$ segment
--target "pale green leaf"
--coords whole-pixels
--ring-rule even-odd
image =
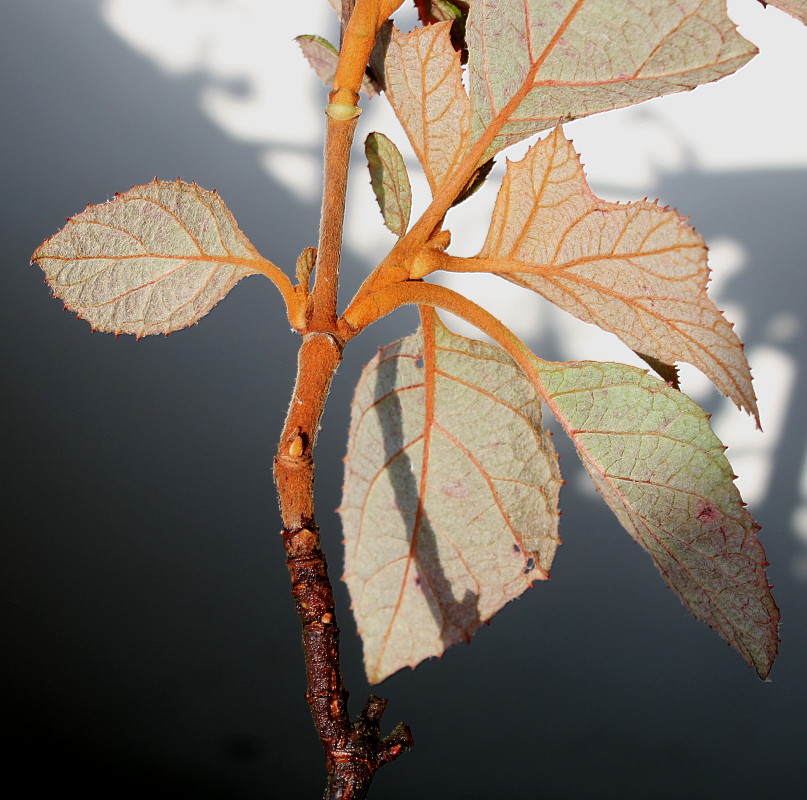
[[[403,34],[388,25],[380,34],[385,53],[383,64],[385,93],[408,136],[434,193],[442,183],[457,167],[465,153],[469,128],[469,100],[462,83],[460,55],[453,49],[450,38],[451,22],[441,22]]]
[[[539,293],[568,312],[617,335],[630,348],[653,359],[652,366],[684,361],[697,367],[740,407],[757,417],[757,407],[749,368],[740,342],[731,325],[705,293],[709,275],[705,244],[692,228],[673,211],[646,201],[623,204],[604,202],[591,193],[576,152],[559,127],[529,150],[521,162],[509,162],[493,213],[491,226],[479,258],[490,260],[479,266]]]
[[[366,671],[370,682],[377,682],[401,668],[441,654],[450,645],[466,639],[507,602],[521,594],[534,580],[546,577],[557,545],[557,498],[560,482],[555,451],[540,423],[540,408],[533,386],[501,349],[450,334],[436,319],[428,317],[421,331],[381,350],[363,372],[353,401],[342,508],[346,556],[345,576],[363,645]]]
[[[779,613],[771,596],[765,571],[766,557],[755,533],[759,528],[747,512],[733,481],[734,476],[721,444],[708,426],[708,415],[685,395],[634,367],[611,363],[588,362],[556,364],[533,360],[543,386],[541,390],[549,406],[574,443],[584,465],[601,495],[633,538],[649,553],[662,576],[694,616],[711,626],[750,663],[762,678],[767,676],[777,650]]]
[[[365,142],[365,152],[371,177],[371,184],[384,220],[385,226],[400,238],[406,233],[411,213],[411,187],[403,158],[394,143],[383,134],[375,132],[369,134]]]
[[[462,10],[452,3],[441,0],[432,0],[430,11],[435,20],[440,21],[448,21],[461,20],[463,16]]]
[[[208,312],[242,277],[265,270],[267,263],[241,232],[218,194],[179,181],[163,182],[155,180],[149,184],[135,187],[104,204],[91,206],[67,221],[67,225],[38,248],[31,260],[40,264],[55,295],[96,330],[141,335],[170,332],[192,324]]]
[[[304,56],[318,77],[327,88],[331,89],[338,64],[339,52],[332,44],[322,37],[315,35],[300,35],[295,38]],[[362,82],[361,89],[369,98],[378,94],[379,87],[369,75],[364,75]]]
[[[304,56],[316,74],[325,86],[331,88],[338,64],[339,52],[332,44],[322,37],[315,35],[300,35],[295,38]]]
[[[687,90],[733,73],[756,53],[755,47],[740,36],[726,13],[725,0],[679,0],[673,3],[624,0],[478,0],[472,3],[467,26],[471,103],[471,129],[473,142],[485,135],[492,137],[482,161],[509,144],[573,118],[637,103],[654,97]]]

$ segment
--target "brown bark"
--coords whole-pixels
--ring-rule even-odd
[[[306,698],[325,756],[328,776],[324,800],[360,800],[365,797],[377,769],[413,745],[409,729],[401,723],[385,739],[380,736],[380,721],[387,701],[371,695],[357,721],[350,721],[347,705],[348,694],[342,679],[339,660],[339,635],[332,588],[314,517],[313,489],[314,467],[312,451],[333,374],[340,363],[344,342],[337,333],[338,276],[350,150],[359,110],[355,103],[377,29],[395,4],[394,0],[359,0],[343,33],[343,43],[338,70],[326,110],[325,156],[323,200],[313,288],[309,297],[306,282],[295,289],[305,296],[293,324],[303,336],[293,394],[273,466],[284,528],[282,533],[295,606],[301,622],[307,684]],[[351,0],[343,1],[343,18],[354,5]]]
[[[314,332],[305,335],[299,354],[297,380],[275,460],[274,471],[284,529],[282,533],[295,604],[301,623],[307,683],[306,700],[325,753],[328,781],[324,797],[328,800],[358,800],[365,798],[376,769],[413,745],[407,726],[400,725],[386,738],[381,738],[379,725],[386,701],[372,696],[357,721],[350,721],[347,706],[348,693],[344,686],[339,665],[339,630],[336,618],[332,588],[313,513],[313,466],[312,451],[321,415],[332,377],[341,359],[342,343],[332,333]]]

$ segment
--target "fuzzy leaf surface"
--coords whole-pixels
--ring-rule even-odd
[[[241,232],[218,194],[178,181],[155,181],[118,195],[110,202],[92,206],[68,220],[67,225],[38,248],[31,260],[40,264],[55,295],[96,330],[140,336],[173,331],[192,324],[206,314],[244,276],[263,271],[267,263]]]
[[[807,0],[768,0],[762,5],[771,5],[776,7],[798,20],[807,25]]]
[[[381,34],[386,49],[384,64],[384,86],[387,97],[408,136],[433,192],[458,165],[465,151],[469,132],[470,108],[468,97],[463,87],[460,54],[454,50],[450,38],[451,22],[441,22],[403,34],[393,27],[385,27]]]
[[[375,132],[369,134],[365,142],[365,152],[371,177],[371,184],[384,220],[386,227],[400,238],[406,233],[411,213],[411,186],[403,158],[394,143],[383,134]]]
[[[335,76],[339,58],[339,51],[328,41],[318,35],[300,35],[295,38],[304,56],[318,77],[326,87],[331,88]],[[378,88],[374,81],[366,74],[362,82],[362,91],[370,98],[378,94]]]
[[[537,579],[546,578],[557,544],[557,498],[560,482],[556,455],[549,436],[542,429],[535,389],[507,355],[496,347],[455,336],[431,317],[418,333],[384,348],[365,368],[354,396],[341,515],[345,534],[345,576],[364,649],[365,668],[370,681],[376,683],[401,668],[441,654],[450,645],[469,638],[482,623]]]
[[[631,536],[649,553],[666,583],[674,590],[691,613],[717,631],[765,679],[777,652],[779,613],[771,595],[765,571],[766,557],[755,533],[759,528],[747,512],[733,481],[734,477],[723,447],[709,427],[707,414],[685,395],[636,368],[613,363],[585,362],[556,364],[535,360],[546,402],[573,441],[587,471],[601,495]]]
[[[491,259],[489,270],[535,291],[578,318],[612,332],[634,350],[668,366],[679,360],[696,366],[739,406],[757,417],[757,405],[743,348],[731,325],[705,293],[709,275],[705,244],[692,228],[673,211],[646,201],[624,204],[604,202],[591,192],[574,148],[558,128],[535,145],[520,162],[509,162],[496,203],[489,232],[479,258]]]
[[[676,2],[633,2],[629,0],[560,0],[550,3],[539,0],[476,0],[471,6],[466,33],[469,51],[472,141],[476,141],[489,129],[495,133],[481,161],[504,147],[560,122],[597,112],[628,106],[655,97],[687,90],[733,73],[756,53],[756,48],[739,35],[726,13],[725,0],[680,0]]]

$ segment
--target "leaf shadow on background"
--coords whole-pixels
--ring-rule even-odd
[[[69,213],[120,189],[121,169],[142,180],[180,175],[223,190],[240,224],[267,257],[293,259],[316,231],[318,207],[294,200],[259,167],[257,146],[222,134],[197,107],[204,76],[168,78],[109,34],[87,2],[30,1],[0,6],[4,88],[10,111],[1,134],[5,164],[4,293],[7,458],[12,467],[7,488],[3,627],[9,646],[3,664],[3,699],[13,745],[9,765],[33,787],[76,782],[88,798],[162,796],[264,798],[268,787],[314,797],[320,790],[319,747],[306,714],[296,637],[300,636],[276,533],[269,459],[293,378],[295,340],[281,316],[266,312],[273,288],[252,277],[193,331],[141,342],[92,335],[52,300],[26,259]],[[497,797],[505,767],[511,794],[535,792],[536,752],[553,769],[540,772],[543,792],[560,797],[765,796],[774,774],[780,796],[798,797],[803,790],[807,646],[804,586],[793,581],[787,565],[798,544],[786,531],[798,494],[807,406],[791,399],[767,500],[753,510],[762,525],[777,599],[784,610],[783,651],[771,684],[761,685],[705,627],[691,621],[614,519],[606,534],[603,502],[566,491],[562,569],[548,591],[516,602],[463,657],[401,675],[394,685],[394,706],[421,737],[410,766],[379,773],[377,790],[382,797]],[[707,240],[727,234],[742,242],[749,256],[744,270],[727,281],[720,299],[750,310],[745,337],[751,345],[765,342],[768,318],[791,309],[804,326],[804,203],[807,169],[712,173],[696,170],[664,175],[652,191],[687,215]],[[353,384],[375,348],[414,330],[418,322],[407,308],[358,338],[340,372],[316,453],[321,476],[339,475]],[[338,479],[317,486],[330,560],[338,564]],[[800,367],[792,398],[806,397],[807,361],[803,336],[780,346]],[[362,683],[358,639],[344,635],[348,686]],[[344,265],[344,297],[352,295],[367,265],[349,250]],[[663,597],[675,630],[658,626],[658,609],[626,598]],[[540,355],[552,358],[550,338],[529,342]],[[127,420],[119,439],[106,438],[118,414]],[[624,538],[625,568],[613,553],[616,537]],[[211,437],[198,437],[195,426],[215,420]],[[566,449],[561,462],[569,477],[576,455]],[[339,609],[348,608],[345,586],[336,584]],[[353,630],[349,613],[340,612],[346,634]],[[52,769],[30,771],[45,758]],[[542,636],[524,635],[540,623]]]
[[[794,567],[801,551],[803,557],[806,543],[797,541],[793,525],[794,512],[805,503],[801,481],[807,445],[807,359],[804,280],[807,273],[807,237],[803,223],[807,191],[807,168],[715,172],[704,172],[690,165],[686,169],[661,176],[657,189],[674,204],[680,202],[708,242],[725,236],[740,242],[746,255],[744,266],[725,283],[720,302],[740,307],[746,314],[742,335],[748,352],[765,345],[784,354],[796,369],[790,395],[783,404],[783,419],[778,421],[779,439],[769,450],[770,468],[764,498],[753,511],[763,526],[762,540],[771,563],[777,601],[784,610],[803,601],[803,589],[787,596],[794,584],[786,584],[775,574]],[[791,319],[797,325],[787,336],[776,333],[776,320]],[[762,414],[762,427],[775,425]]]
[[[671,206],[687,218],[708,245],[727,239],[740,244],[744,256],[742,266],[721,284],[717,305],[742,310],[744,318],[739,335],[752,358],[757,347],[768,347],[781,353],[795,366],[795,377],[789,396],[783,404],[783,419],[776,424],[761,412],[762,429],[777,427],[780,432],[777,440],[761,458],[771,459],[764,500],[753,504],[753,513],[763,527],[762,538],[773,572],[792,567],[800,554],[807,559],[805,544],[797,541],[792,520],[793,512],[806,502],[800,482],[807,445],[807,362],[804,280],[807,273],[807,241],[802,220],[807,196],[807,168],[780,168],[741,170],[707,170],[700,167],[693,155],[687,153],[687,164],[674,171],[658,171],[655,184],[632,189],[592,181],[593,190],[606,198],[615,193],[657,196],[662,204]],[[526,343],[541,357],[556,360],[587,357],[563,345],[563,332],[556,328],[541,333],[540,340],[527,338]],[[727,401],[714,390],[706,399],[697,400],[709,412],[717,415]],[[777,601],[784,610],[788,604],[782,579],[773,579]],[[789,333],[777,333],[776,320],[791,320]],[[730,461],[738,451],[730,445],[727,455]],[[687,393],[686,380],[680,388]],[[618,352],[612,360],[620,361]]]
[[[396,385],[398,357],[385,361],[384,366],[388,373],[384,381],[378,380],[376,384],[375,409],[383,401],[389,412],[378,417],[383,436],[384,448],[384,463],[390,464],[396,459],[401,462],[395,472],[394,493],[397,507],[409,532],[410,551],[419,569],[419,581],[425,580],[428,585],[424,594],[430,611],[436,623],[440,626],[443,645],[446,649],[457,642],[456,635],[450,635],[451,628],[445,623],[452,622],[455,627],[473,631],[479,628],[482,622],[478,609],[479,594],[467,589],[461,601],[454,598],[451,585],[441,566],[437,544],[437,534],[424,508],[418,518],[416,528],[408,523],[410,516],[406,512],[407,505],[411,505],[410,498],[419,496],[419,490],[413,466],[403,439],[403,427],[384,424],[391,419],[402,419],[403,411],[397,392],[387,392],[387,387]],[[422,353],[417,363],[419,369],[425,369]]]

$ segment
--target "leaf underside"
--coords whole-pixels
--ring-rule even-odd
[[[338,64],[339,52],[332,44],[322,37],[315,35],[305,35],[295,36],[295,40],[298,44],[304,56],[322,83],[328,88],[332,87]],[[380,88],[369,75],[365,75],[362,80],[361,89],[369,99],[378,94]]]
[[[409,179],[403,159],[395,144],[383,134],[374,132],[369,134],[365,142],[365,152],[371,177],[371,184],[386,227],[400,238],[406,233],[410,218],[412,193]]]
[[[94,330],[141,336],[174,331],[199,321],[242,277],[263,271],[266,262],[242,233],[218,194],[178,180],[166,182],[156,180],[133,188],[106,203],[87,207],[83,212],[67,220],[67,225],[39,247],[31,258],[41,266],[54,294],[64,301],[65,306],[90,322]]]
[[[765,679],[777,652],[779,613],[771,595],[765,571],[766,557],[755,533],[759,528],[744,508],[722,445],[709,428],[707,414],[681,392],[633,367],[612,363],[585,362],[554,364],[534,359],[547,404],[571,438],[588,473],[601,495],[628,532],[650,555],[664,579],[694,616],[710,625]]]
[[[625,204],[604,202],[591,193],[577,155],[559,127],[530,149],[521,162],[509,162],[494,208],[490,229],[478,257],[492,260],[489,269],[515,283],[535,291],[578,318],[617,335],[631,350],[648,355],[653,369],[683,360],[705,373],[720,390],[756,418],[758,413],[750,372],[742,346],[731,325],[705,294],[709,275],[706,248],[701,238],[676,212],[646,201]],[[665,380],[675,376],[668,365]]]
[[[363,371],[353,402],[341,516],[345,533],[345,576],[364,649],[365,666],[369,680],[376,683],[399,669],[440,654],[449,646],[468,637],[506,603],[521,594],[534,580],[546,577],[557,545],[557,498],[560,482],[555,450],[540,424],[540,407],[533,387],[504,352],[489,345],[456,337],[429,315],[421,332],[384,348]]]
[[[472,4],[467,27],[471,108],[471,138],[475,141],[493,127],[497,129],[482,161],[508,145],[569,119],[635,104],[651,98],[694,88],[733,73],[754,55],[757,48],[740,36],[726,13],[725,0],[681,0],[675,3],[638,3],[627,0],[558,0],[549,4],[541,0],[479,0]]]
[[[468,98],[463,87],[460,54],[453,49],[450,38],[451,22],[442,22],[404,34],[391,27],[383,28],[381,37],[384,53],[384,87],[387,98],[401,123],[423,168],[433,193],[458,166],[468,145],[470,122]]]
[[[451,47],[449,22],[438,23],[403,34],[389,29],[382,30],[384,89],[426,172],[433,192],[474,144],[482,141],[477,159],[467,172],[486,162],[501,149],[541,131],[582,116],[636,104],[655,97],[691,89],[734,73],[757,53],[755,46],[738,34],[725,9],[725,0],[682,0],[673,4],[634,3],[627,0],[479,0],[471,4],[467,24],[469,95],[461,87],[460,55]]]
[[[807,25],[807,0],[765,0],[764,5],[771,5],[776,7]]]

